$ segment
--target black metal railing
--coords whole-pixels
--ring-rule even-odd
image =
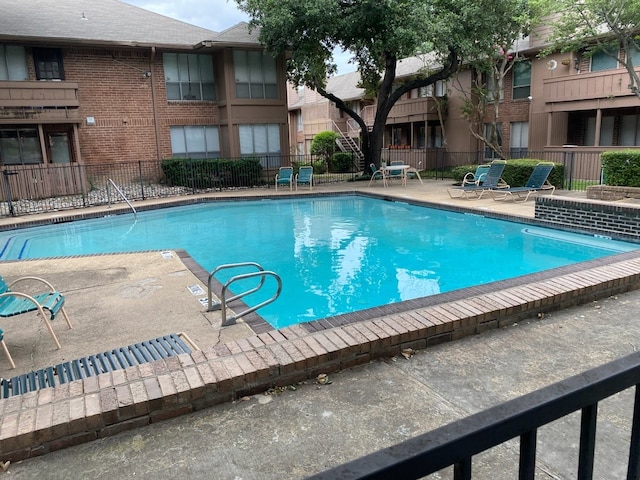
[[[279,167],[291,165],[295,168],[304,165],[314,165],[314,185],[368,180],[368,173],[361,170],[360,162],[355,155],[341,161],[310,155],[267,155],[252,159],[190,159],[159,161],[135,161],[106,164],[87,164],[8,165],[2,171],[0,194],[0,216],[14,216],[87,207],[122,202],[123,198],[107,188],[109,180],[113,181],[130,201],[247,188],[272,188]],[[401,161],[422,172],[423,177],[448,178],[451,168],[462,165],[476,165],[487,161],[483,152],[447,152],[443,149],[382,149],[382,161]],[[599,153],[563,149],[556,151],[532,152],[518,152],[518,156],[554,161],[564,165],[565,178],[563,189],[584,190],[590,185],[601,183],[601,167]],[[172,167],[167,167],[167,162],[173,162]]]
[[[519,437],[520,442],[518,479],[523,480],[533,480],[536,465],[537,431],[541,427],[575,412],[581,412],[578,452],[578,462],[575,479],[591,479],[593,475],[596,440],[598,402],[635,386],[633,416],[627,420],[631,426],[628,459],[626,466],[628,480],[640,478],[640,351],[632,354],[452,423],[427,433],[345,464],[309,477],[314,480],[333,479],[387,479],[392,478],[417,479],[453,465],[454,480],[472,479],[473,456]],[[607,462],[609,471],[619,468]],[[497,467],[490,467],[500,477]]]

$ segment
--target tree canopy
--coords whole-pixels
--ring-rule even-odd
[[[551,46],[546,53],[556,50],[564,52],[573,51],[582,51],[588,55],[598,52],[602,52],[614,58],[627,69],[630,78],[629,89],[640,98],[640,79],[634,65],[634,52],[637,60],[640,50],[640,2],[636,0],[582,0],[578,2],[571,0],[560,0],[553,5],[558,17],[553,24],[552,34],[550,38]]]
[[[506,37],[505,30],[511,31],[513,18],[526,16],[529,4],[528,0],[478,0],[474,1],[452,0],[236,0],[240,8],[251,16],[251,26],[260,28],[259,39],[272,54],[287,54],[287,71],[289,80],[295,84],[310,87],[332,101],[358,123],[361,129],[362,148],[367,164],[372,162],[379,165],[385,123],[391,108],[402,95],[413,89],[427,86],[451,77],[463,62],[470,62],[493,53]],[[361,85],[376,101],[376,115],[373,128],[370,132],[363,119],[342,100],[326,90],[326,79],[337,71],[332,52],[337,48],[349,53],[361,76]],[[421,71],[400,81],[396,77],[396,67],[398,60],[418,54],[427,53],[429,60]]]

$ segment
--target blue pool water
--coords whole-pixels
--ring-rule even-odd
[[[325,198],[208,203],[140,212],[136,221],[132,214],[0,233],[0,260],[148,250],[184,249],[208,272],[222,264],[253,261],[280,275],[283,280],[282,294],[276,302],[260,310],[260,314],[276,328],[335,315],[518,276],[640,248],[634,244],[568,233],[473,215],[355,196]],[[251,295],[244,300],[251,306],[269,296],[276,289],[268,280],[262,294]],[[224,270],[216,278],[225,281],[231,274]]]

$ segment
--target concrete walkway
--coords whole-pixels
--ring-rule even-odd
[[[258,395],[10,465],[7,474],[14,478],[136,478],[297,479],[369,453],[636,350],[640,341],[637,327],[640,293],[634,292],[555,313],[420,351],[410,359],[397,357],[330,374],[328,385],[310,381]],[[201,347],[252,335],[245,324],[220,331],[217,314],[205,313],[189,289],[199,281],[174,254],[146,253],[3,264],[3,275],[39,274],[65,286],[75,341],[65,343],[66,328],[62,322],[54,325],[64,349],[56,352],[46,331],[35,323],[11,340],[11,350],[21,369],[30,369],[124,345],[132,338],[140,339],[183,330]],[[624,394],[603,404],[596,462],[597,478],[623,478],[630,419],[629,394]],[[539,478],[575,478],[576,417],[543,429],[540,434]],[[511,202],[449,200],[444,182],[427,181],[424,186],[413,181],[407,188],[375,186],[368,190],[400,198],[409,198],[532,218],[533,202],[518,205]],[[509,444],[481,456],[474,478],[498,479],[514,478],[517,444]],[[354,190],[351,185],[331,187],[331,191]],[[495,460],[501,467],[488,466]],[[265,192],[248,191],[252,196]]]

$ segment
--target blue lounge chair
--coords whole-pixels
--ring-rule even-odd
[[[370,166],[372,173],[369,184],[371,187],[371,183],[379,179],[383,180],[383,183],[386,187],[386,181],[384,173],[376,167],[374,163],[371,163]]]
[[[468,172],[464,177],[462,181],[463,186],[472,184],[479,185],[483,182],[486,175],[490,168],[490,163],[485,165],[480,165],[476,168],[475,172]]]
[[[299,168],[298,174],[296,174],[295,179],[296,190],[298,190],[298,185],[308,185],[310,190],[312,189],[313,181],[313,166],[303,166]]]
[[[293,167],[280,167],[278,172],[275,177],[275,186],[276,192],[279,185],[288,185],[291,191],[293,188],[293,180],[294,176],[293,171]]]
[[[494,160],[491,164],[489,170],[487,171],[483,180],[479,185],[474,184],[452,187],[448,189],[449,196],[452,198],[480,198],[487,192],[496,189],[502,189],[509,188],[508,184],[502,180],[501,176],[506,165],[506,161],[502,160]]]
[[[515,187],[499,190],[492,190],[491,194],[494,200],[502,200],[508,198],[518,201],[526,202],[531,195],[536,195],[542,193],[554,194],[555,186],[548,181],[549,176],[555,165],[550,162],[542,162],[536,165],[525,185],[521,187]]]
[[[59,292],[47,281],[38,277],[23,277],[16,280],[9,284],[0,276],[0,317],[10,317],[25,313],[36,311],[40,315],[44,322],[58,349],[62,348],[54,332],[50,322],[58,313],[62,313],[69,328],[73,328],[68,316],[64,308],[65,297]],[[41,293],[30,294],[16,291],[11,288],[18,283],[27,281],[45,284],[49,291]],[[50,315],[49,319],[45,313],[46,309]]]

